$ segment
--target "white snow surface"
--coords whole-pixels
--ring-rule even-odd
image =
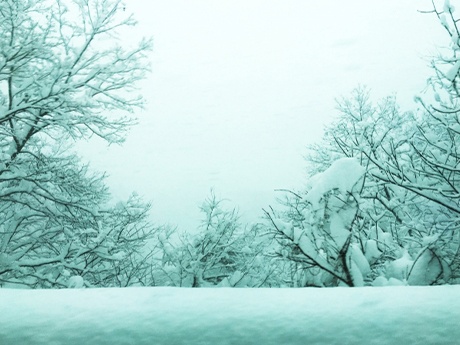
[[[57,290],[22,290],[0,289],[0,344],[57,345],[96,344],[100,345],[141,344],[205,345],[210,344],[258,344],[268,345],[291,344],[370,344],[458,344],[460,339],[460,286],[420,287],[395,287],[306,289],[228,289],[144,288]]]
[[[83,277],[79,276],[73,276],[69,278],[68,283],[68,288],[83,288],[84,286],[84,281]]]
[[[343,195],[347,192],[351,193],[356,185],[365,173],[365,169],[361,166],[356,158],[345,157],[345,158],[336,159],[326,171],[317,174],[310,179],[309,183],[312,187],[307,196],[306,199],[311,202],[315,209],[319,207],[318,203],[325,193],[337,188]]]

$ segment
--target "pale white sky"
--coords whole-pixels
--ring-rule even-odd
[[[305,146],[321,138],[322,126],[336,114],[334,99],[350,93],[359,84],[370,86],[376,98],[397,92],[401,105],[408,110],[413,106],[413,96],[422,90],[430,72],[423,57],[435,52],[435,44],[442,44],[446,38],[434,16],[417,13],[417,9],[428,9],[430,1],[373,0],[329,1],[286,0],[192,0],[129,0],[126,11],[133,11],[139,21],[138,35],[153,36],[155,46],[151,55],[152,73],[142,85],[148,103],[145,111],[139,112],[140,125],[133,129],[123,147],[109,147],[99,142],[82,145],[81,152],[90,160],[95,168],[110,173],[109,183],[115,198],[125,198],[134,190],[153,202],[153,218],[156,222],[177,224],[183,229],[193,228],[198,222],[198,207],[213,187],[217,195],[230,200],[228,206],[238,206],[245,221],[257,221],[262,208],[274,203],[274,188],[300,188],[303,180]]]

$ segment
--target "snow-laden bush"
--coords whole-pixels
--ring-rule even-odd
[[[402,112],[394,97],[385,98],[376,105],[371,102],[367,91],[362,88],[355,90],[351,97],[338,100],[339,117],[326,129],[322,142],[312,146],[307,157],[309,165],[308,185],[306,189],[288,195],[284,209],[266,212],[267,225],[279,242],[279,248],[273,253],[292,264],[298,285],[332,286],[344,283],[353,286],[364,284],[380,285],[397,284],[426,285],[458,282],[460,278],[460,193],[458,185],[460,178],[460,96],[459,86],[460,48],[458,13],[448,0],[434,2],[431,12],[437,16],[449,37],[448,47],[441,49],[441,54],[432,61],[434,75],[428,79],[428,88],[424,94],[415,98],[421,106],[416,112]],[[354,189],[349,187],[356,181],[356,172],[362,170],[362,182]],[[345,162],[355,162],[347,167],[336,169]],[[348,232],[334,231],[341,224]]]
[[[460,277],[460,232],[457,225],[460,219],[460,199],[456,181],[460,179],[459,160],[456,154],[460,149],[460,134],[452,130],[452,114],[435,115],[427,110],[418,114],[400,112],[394,98],[388,98],[375,105],[370,102],[367,91],[358,88],[350,99],[344,99],[339,102],[340,117],[327,129],[322,143],[311,147],[307,159],[310,164],[310,177],[305,191],[289,194],[284,210],[267,212],[269,227],[280,240],[279,256],[301,264],[301,285],[333,286],[344,283],[350,286],[365,284],[381,285],[394,284],[427,285],[454,282]]]
[[[205,287],[209,286],[230,287],[252,287],[267,286],[271,284],[278,285],[278,279],[275,278],[276,266],[269,265],[272,259],[266,257],[263,252],[264,246],[260,246],[261,241],[259,227],[258,225],[243,227],[240,223],[236,210],[229,210],[224,207],[222,200],[218,200],[212,192],[200,208],[203,216],[201,225],[198,229],[185,232],[178,232],[173,229],[164,228],[157,236],[157,241],[160,251],[160,255],[152,259],[152,285],[161,285],[187,287]],[[274,278],[277,283],[273,283]]]

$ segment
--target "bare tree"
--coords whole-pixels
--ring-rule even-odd
[[[161,255],[154,260],[155,276],[159,285],[167,285],[193,287],[214,286],[218,285],[227,287],[244,286],[256,287],[273,285],[273,280],[276,268],[269,265],[270,259],[264,256],[264,244],[261,240],[258,225],[244,227],[239,223],[237,211],[233,210],[226,210],[222,204],[222,200],[218,200],[212,193],[205,201],[201,208],[203,218],[201,226],[197,229],[184,233],[177,233],[173,228],[158,234],[158,242],[161,248]]]
[[[86,165],[82,166],[75,156],[61,157],[36,157],[26,161],[17,156],[16,161],[21,160],[21,178],[15,177],[11,180],[7,180],[8,174],[2,174],[2,194],[0,200],[0,217],[2,218],[0,244],[0,283],[22,284],[32,287],[66,287],[71,276],[81,276],[87,286],[122,286],[134,284],[142,284],[142,277],[145,273],[147,261],[146,243],[153,235],[154,229],[147,220],[149,205],[144,203],[137,197],[132,197],[125,203],[120,203],[114,207],[108,207],[109,194],[103,182],[103,176],[90,174]]]
[[[116,38],[122,28],[136,24],[132,17],[124,18],[121,1],[115,0],[62,0],[41,2],[30,0],[23,1],[5,0],[0,6],[1,23],[0,27],[2,51],[0,58],[1,107],[0,122],[2,126],[2,149],[5,155],[4,160],[13,160],[26,146],[30,138],[40,133],[52,140],[58,139],[63,133],[76,139],[94,134],[110,142],[121,142],[128,127],[133,121],[116,113],[131,112],[142,104],[142,98],[134,91],[135,82],[143,78],[146,71],[145,54],[151,42],[143,41],[132,49],[125,49]]]
[[[303,271],[304,280],[307,285],[336,285],[340,283],[355,286],[357,281],[367,284],[378,284],[384,279],[392,279],[417,285],[453,282],[458,278],[460,235],[457,228],[458,218],[458,194],[456,188],[458,173],[456,156],[458,139],[445,118],[441,121],[438,115],[428,111],[418,114],[400,111],[393,97],[387,98],[376,105],[372,103],[366,90],[358,88],[352,96],[339,101],[339,118],[326,129],[323,142],[312,147],[307,159],[310,163],[310,188],[298,193],[292,193],[286,204],[288,210],[267,212],[269,225],[283,243],[278,252],[279,256],[298,263]],[[349,235],[343,246],[338,246],[331,230],[333,207],[338,201],[340,210],[345,210],[345,206],[355,210],[353,221],[348,223]],[[337,172],[332,178],[328,171],[343,159],[357,161],[364,171],[362,183],[348,197],[340,191],[344,179],[352,179],[354,167],[333,170]],[[333,187],[325,190],[320,199],[321,208],[312,207],[311,199],[318,199],[316,189],[322,185]],[[353,257],[358,270],[353,274]],[[303,245],[301,239],[305,236],[308,240]]]
[[[417,100],[422,107],[419,112],[402,112],[394,97],[388,97],[375,104],[370,100],[369,91],[359,87],[351,96],[338,101],[339,116],[325,131],[323,141],[311,147],[306,158],[309,165],[307,188],[299,192],[290,192],[281,210],[272,209],[265,212],[268,230],[272,232],[279,245],[274,252],[283,262],[290,262],[296,286],[312,285],[323,286],[398,283],[421,285],[459,282],[460,276],[460,232],[458,228],[460,217],[459,165],[460,137],[460,42],[459,17],[449,0],[432,1],[432,9],[424,12],[436,15],[448,35],[448,46],[441,49],[441,54],[432,60],[434,75],[428,79],[428,89]],[[344,160],[354,159],[364,169],[363,180],[354,190],[341,188],[344,181],[353,175],[353,166],[337,171],[331,180],[330,168]],[[333,231],[333,218],[340,218],[348,233],[342,231],[339,243]],[[320,185],[329,186],[318,195],[317,190]],[[340,212],[349,213],[350,217],[340,217]]]
[[[34,287],[59,287],[67,285],[71,276],[80,277],[87,286],[127,285],[140,283],[145,274],[142,256],[147,255],[142,248],[154,228],[145,220],[149,206],[135,197],[120,207],[109,207],[109,194],[103,182],[104,176],[90,173],[69,150],[65,142],[97,135],[110,143],[121,143],[127,130],[135,121],[125,116],[143,105],[143,101],[136,91],[136,82],[142,79],[147,71],[146,54],[151,42],[144,40],[130,48],[116,38],[122,31],[136,22],[123,11],[123,4],[117,0],[75,0],[25,1],[5,0],[0,3],[0,149],[0,218],[0,280],[4,283],[19,283]]]

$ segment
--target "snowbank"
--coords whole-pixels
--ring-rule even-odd
[[[303,289],[210,289],[148,288],[57,290],[22,290],[0,289],[0,344],[64,344],[68,345],[93,344],[107,345],[130,344],[174,344],[261,344],[266,345],[299,344],[460,344],[460,286],[443,286],[439,287],[407,287]]]

